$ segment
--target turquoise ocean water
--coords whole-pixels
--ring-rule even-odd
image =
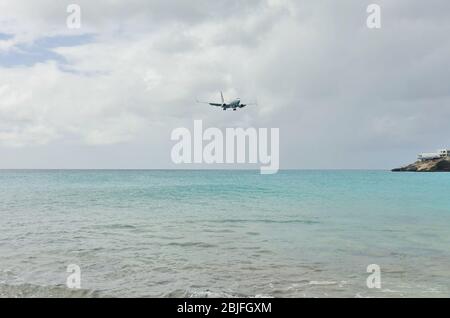
[[[382,171],[282,171],[274,175],[260,175],[258,171],[228,171],[222,170],[182,171],[0,171],[0,297],[34,296],[115,297],[151,296],[160,297],[246,296],[262,297],[450,297],[450,173],[394,173]],[[81,270],[81,290],[70,290],[65,287],[68,264],[77,264]],[[368,264],[378,264],[381,270],[381,289],[369,289],[366,285]]]

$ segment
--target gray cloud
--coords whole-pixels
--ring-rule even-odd
[[[448,124],[450,117],[450,79],[449,2],[445,1],[374,1],[382,7],[382,29],[372,31],[366,27],[366,8],[372,1],[198,1],[134,1],[125,3],[117,1],[100,2],[82,1],[83,29],[76,34],[95,34],[95,41],[53,49],[68,62],[70,72],[60,68],[57,61],[44,61],[26,67],[0,68],[4,75],[0,81],[0,153],[4,154],[0,167],[103,167],[147,168],[170,167],[170,131],[179,126],[192,126],[193,119],[203,119],[205,124],[222,128],[236,126],[279,127],[281,136],[281,166],[287,168],[388,168],[414,159],[415,152],[448,146]],[[1,12],[8,12],[0,22],[6,33],[14,33],[18,46],[24,41],[33,43],[46,36],[68,36],[74,33],[65,29],[65,8],[59,3],[39,1],[42,5],[31,7],[25,0],[0,4]],[[197,99],[218,99],[219,89],[229,97],[239,96],[245,100],[258,99],[259,106],[238,112],[223,112],[193,102]],[[51,158],[55,154],[54,159],[38,160],[34,154]]]

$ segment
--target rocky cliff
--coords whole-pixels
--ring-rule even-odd
[[[446,172],[450,172],[450,158],[448,157],[444,158],[424,161],[418,161],[412,164],[399,168],[394,169],[391,171],[398,172],[404,171],[417,172],[441,172],[439,171]]]

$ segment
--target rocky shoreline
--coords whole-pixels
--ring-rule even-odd
[[[418,161],[412,164],[403,167],[392,169],[393,172],[450,172],[450,158],[444,158],[422,161]]]

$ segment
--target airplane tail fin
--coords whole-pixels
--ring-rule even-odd
[[[222,104],[223,104],[224,106],[225,102],[222,91],[220,92]]]

